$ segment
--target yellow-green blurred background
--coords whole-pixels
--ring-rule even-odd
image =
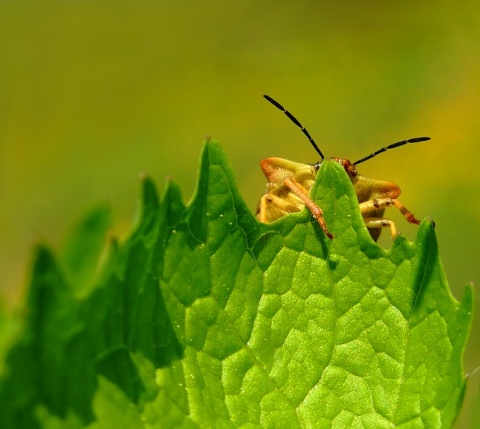
[[[480,136],[480,4],[475,1],[400,2],[312,1],[98,1],[1,1],[0,6],[0,291],[10,305],[16,302],[28,279],[27,270],[32,243],[40,237],[59,249],[69,229],[81,215],[98,202],[107,202],[112,206],[118,235],[127,233],[139,193],[138,172],[147,171],[162,189],[166,175],[174,177],[189,200],[195,185],[199,155],[205,136],[213,136],[225,149],[244,197],[253,211],[266,183],[257,163],[264,157],[277,156],[303,162],[315,162],[318,157],[298,129],[261,97],[264,92],[279,100],[304,123],[326,155],[346,157],[354,161],[386,144],[409,137],[429,135],[432,141],[391,151],[360,166],[362,175],[397,182],[403,190],[400,200],[420,218],[431,215],[436,222],[440,252],[454,294],[458,300],[467,281],[479,284],[480,227],[479,174]],[[473,331],[465,368],[469,373],[480,364],[478,326]],[[408,238],[413,239],[416,231],[391,210],[390,215]],[[388,232],[381,243],[389,245]],[[474,377],[470,391],[480,380]]]

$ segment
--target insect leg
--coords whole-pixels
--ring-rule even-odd
[[[267,219],[266,215],[267,211],[267,202],[265,199],[266,195],[265,195],[260,198],[260,199],[257,210],[256,216],[258,220],[264,223],[267,223]]]
[[[397,231],[394,222],[388,219],[382,218],[364,218],[365,224],[368,229],[373,228],[377,228],[390,227],[392,240],[397,236]]]
[[[293,178],[288,177],[284,179],[284,183],[295,195],[301,199],[311,212],[318,222],[320,226],[328,238],[332,239],[335,237],[328,231],[323,215],[323,210],[311,200],[309,196],[309,192],[299,183]]]
[[[404,216],[408,222],[416,224],[420,224],[420,221],[417,219],[415,217],[401,202],[396,199],[394,199],[394,204],[398,209]]]
[[[420,221],[401,203],[396,199],[385,197],[386,198],[381,198],[369,200],[359,204],[360,209],[361,213],[365,213],[374,210],[394,206],[401,212],[408,222],[416,224],[420,224]]]
[[[261,197],[257,211],[257,217],[260,222],[267,223],[272,222],[286,214],[299,211],[298,207],[294,205],[289,203],[284,199],[277,196],[271,193],[267,193]]]

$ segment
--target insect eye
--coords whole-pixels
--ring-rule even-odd
[[[319,170],[321,163],[322,162],[318,162],[314,164],[313,163],[313,167],[316,172]]]

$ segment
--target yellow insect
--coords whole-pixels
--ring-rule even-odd
[[[324,232],[331,239],[335,238],[329,231],[325,222],[322,209],[310,198],[309,194],[318,171],[325,157],[308,132],[298,120],[280,104],[265,94],[264,98],[286,114],[288,118],[300,128],[320,156],[321,160],[314,164],[307,164],[274,157],[263,159],[260,164],[263,171],[268,181],[264,194],[261,198],[257,210],[257,217],[261,222],[270,223],[289,213],[300,211],[306,207],[310,210]],[[402,191],[395,183],[367,178],[358,174],[356,166],[387,150],[411,143],[416,143],[429,140],[429,137],[418,137],[404,140],[388,145],[353,163],[349,160],[336,157],[327,158],[337,162],[343,166],[351,181],[357,197],[362,215],[372,238],[377,241],[383,227],[390,227],[392,239],[396,238],[397,232],[396,227],[392,221],[383,217],[385,208],[394,206],[402,213],[408,222],[415,224],[421,223],[397,198]]]

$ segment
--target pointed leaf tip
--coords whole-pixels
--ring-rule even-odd
[[[214,140],[206,141],[202,150],[199,170],[199,174],[195,191],[189,206],[189,211],[190,227],[195,237],[201,242],[207,241],[207,227],[209,217],[215,218],[221,215],[223,211],[234,205],[238,205],[241,211],[244,212],[239,206],[246,206],[239,195],[232,172],[224,152],[220,145]]]
[[[335,247],[340,244],[359,240],[363,247],[368,246],[373,244],[360,211],[357,198],[351,182],[343,167],[338,162],[328,159],[323,161],[316,178],[310,194],[311,198],[322,208],[327,227],[335,237],[332,243]]]
[[[34,251],[33,275],[35,277],[41,276],[49,272],[54,268],[56,268],[56,262],[52,251],[47,245],[42,242],[38,242],[35,247]]]
[[[78,291],[85,290],[86,286],[91,282],[98,266],[98,261],[102,251],[105,247],[106,236],[112,225],[112,213],[110,207],[105,204],[100,204],[88,212],[76,225],[66,243],[60,259],[62,265],[68,277],[69,283]]]
[[[141,175],[141,197],[140,201],[135,218],[135,225],[139,224],[143,221],[150,219],[154,216],[157,211],[159,207],[159,200],[157,192],[156,187],[151,178],[147,175]]]
[[[66,283],[55,258],[49,247],[42,243],[38,243],[34,251],[34,257],[30,283],[26,300],[31,315],[34,319],[46,311],[54,308],[57,302],[56,297],[68,291]]]
[[[141,182],[142,184],[142,202],[144,207],[146,208],[150,207],[154,208],[158,208],[159,202],[158,196],[155,184],[149,176],[144,175]]]

